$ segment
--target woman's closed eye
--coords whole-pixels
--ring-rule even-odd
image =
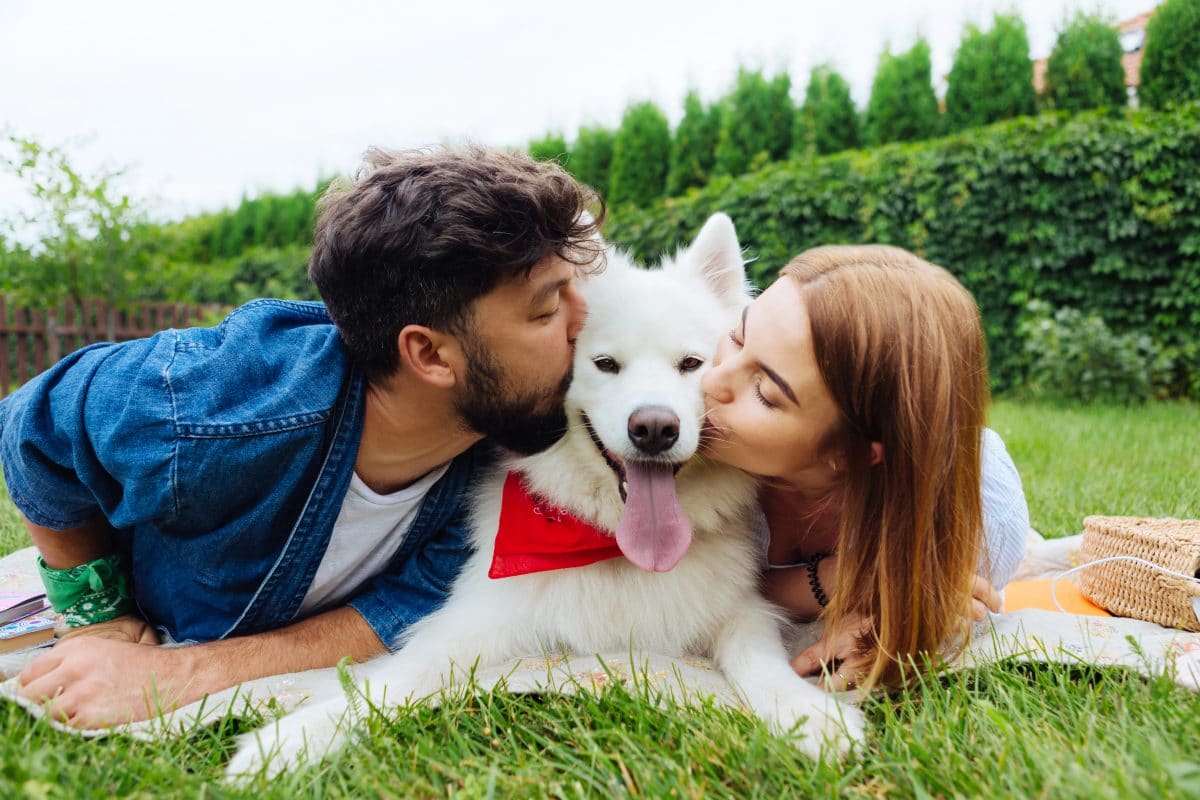
[[[761,378],[755,378],[753,385],[753,391],[758,400],[765,406],[768,408],[773,409],[777,407],[774,403],[770,402],[763,394],[761,390]]]

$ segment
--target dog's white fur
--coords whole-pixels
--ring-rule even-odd
[[[700,441],[704,410],[699,380],[705,368],[681,372],[680,361],[691,355],[710,362],[719,338],[733,326],[749,297],[737,237],[728,216],[714,215],[691,246],[655,271],[638,270],[621,252],[609,251],[606,271],[583,282],[590,315],[577,341],[574,382],[566,400],[570,426],[566,437],[546,452],[506,464],[478,487],[472,510],[475,551],[460,574],[444,607],[412,626],[400,651],[368,662],[356,672],[375,701],[385,693],[391,701],[430,695],[455,677],[468,674],[474,665],[487,666],[556,648],[587,654],[634,649],[677,656],[695,654],[712,657],[749,706],[778,734],[795,734],[798,749],[817,759],[824,744],[839,756],[864,735],[862,714],[797,676],[789,666],[776,613],[758,593],[758,556],[750,521],[756,495],[756,481],[739,471],[694,456]],[[647,404],[672,408],[680,418],[679,440],[661,457],[685,465],[677,475],[677,495],[694,531],[691,548],[669,572],[648,573],[621,557],[584,567],[489,580],[503,479],[510,468],[520,470],[532,492],[607,531],[615,530],[623,508],[616,477],[580,421],[585,411],[604,446],[621,460],[638,458],[627,431],[631,412]],[[244,738],[228,769],[231,776],[252,774],[265,767],[273,774],[306,757],[321,757],[342,746],[347,698],[333,686],[332,695],[281,719],[276,726]],[[603,354],[621,364],[617,374],[600,371],[592,361]]]

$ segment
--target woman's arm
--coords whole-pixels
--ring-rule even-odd
[[[983,434],[981,488],[984,537],[984,551],[978,573],[988,579],[995,589],[1000,590],[1011,580],[1024,556],[1029,520],[1029,512],[1019,473],[1000,436],[992,429],[985,429]]]

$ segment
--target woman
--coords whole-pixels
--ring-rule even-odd
[[[802,675],[824,671],[830,686],[900,686],[927,663],[927,656],[958,640],[986,607],[999,611],[999,598],[988,581],[1001,585],[1011,576],[1023,552],[1028,516],[1019,480],[998,436],[984,428],[988,398],[985,342],[975,301],[950,273],[898,248],[874,245],[820,247],[801,254],[784,269],[780,278],[746,309],[739,324],[722,343],[703,381],[712,440],[709,456],[768,478],[762,499],[769,535],[766,581],[767,596],[799,618],[824,617],[827,626],[821,642],[800,654],[792,664]]]

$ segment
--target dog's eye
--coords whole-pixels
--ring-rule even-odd
[[[599,371],[606,373],[615,374],[619,372],[620,368],[619,364],[612,358],[607,356],[601,356],[592,360]]]
[[[687,356],[681,360],[678,366],[678,370],[682,373],[692,372],[698,369],[705,362],[701,358],[694,356]]]

